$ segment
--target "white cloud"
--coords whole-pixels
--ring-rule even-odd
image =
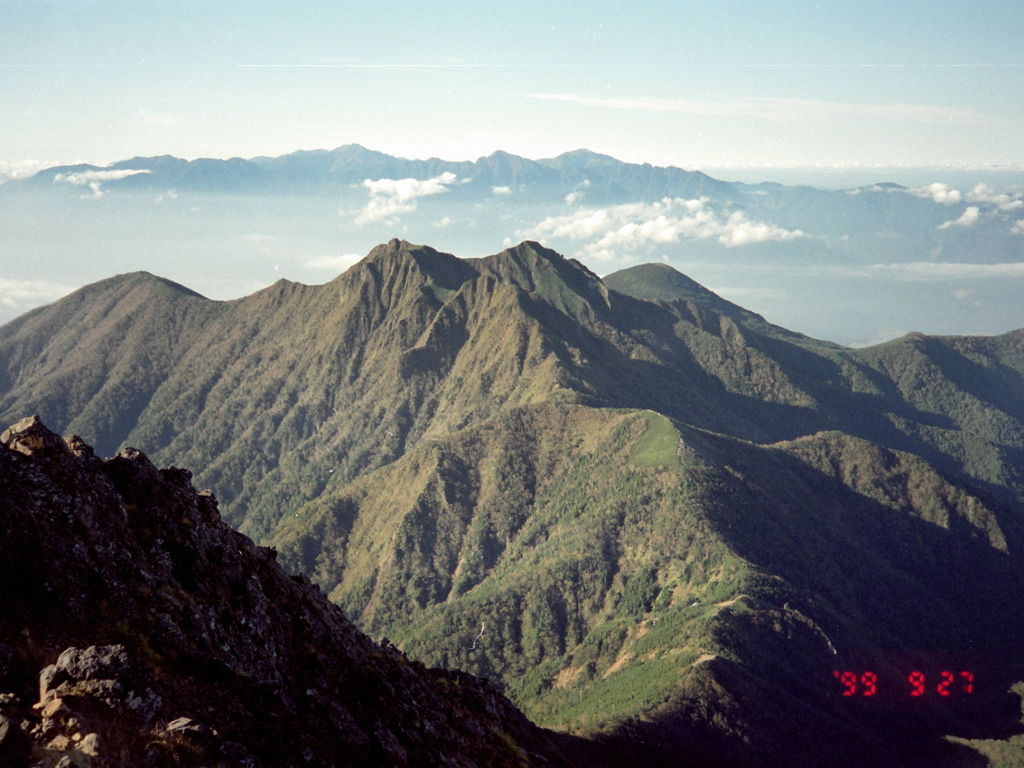
[[[869,268],[872,273],[890,275],[894,278],[907,281],[1001,278],[1024,278],[1024,262],[1008,262],[992,264],[980,264],[941,262],[910,262],[904,263],[873,264]]]
[[[901,191],[923,198],[929,198],[938,203],[948,205],[958,204],[963,201],[978,203],[987,206],[991,206],[1003,212],[1008,212],[1024,208],[1024,193],[1018,192],[1011,194],[998,192],[984,183],[980,183],[964,194],[944,183],[935,183],[925,186]],[[971,208],[967,208],[966,219],[946,223],[940,227],[944,229],[953,224],[969,226],[977,221],[977,212],[970,214]]]
[[[1016,221],[1009,230],[1011,234],[1015,234],[1024,235],[1024,219]]]
[[[122,179],[134,175],[152,173],[150,169],[122,169],[120,170],[93,170],[68,174],[55,174],[53,181],[57,183],[63,181],[75,185],[85,185],[95,181],[102,182]]]
[[[589,179],[584,179],[584,180],[576,184],[571,192],[566,195],[564,199],[567,204],[572,205],[584,198],[585,190],[591,186],[591,183]]]
[[[978,206],[969,206],[958,219],[947,221],[940,225],[937,229],[944,230],[954,226],[971,227],[978,221],[979,215],[979,210]]]
[[[417,210],[416,198],[449,192],[448,186],[456,182],[456,173],[446,172],[439,176],[425,180],[409,178],[399,180],[385,179],[374,180],[366,179],[361,185],[370,191],[370,200],[353,221],[358,224],[380,221],[393,225],[398,223],[397,215]]]
[[[896,120],[948,125],[990,125],[994,122],[986,116],[967,109],[900,103],[858,103],[817,100],[758,97],[732,100],[715,100],[705,101],[639,97],[611,98],[586,97],[573,94],[531,94],[528,98],[572,103],[577,105],[635,111],[676,112],[718,117],[758,118],[783,123],[806,122],[832,122],[852,118],[892,118]]]
[[[84,194],[80,197],[96,199],[102,197],[104,193],[101,186],[104,182],[118,180],[134,175],[151,173],[150,169],[120,169],[122,170],[98,171],[89,171],[67,174],[56,174],[53,179],[54,183],[65,182],[77,186],[87,186],[92,190],[91,194]]]
[[[54,301],[71,292],[74,288],[66,285],[44,281],[35,281],[15,280],[0,278],[0,306],[12,309],[24,311],[36,306]]]
[[[336,256],[323,256],[307,260],[303,263],[307,268],[329,270],[340,272],[346,270],[364,257],[357,254],[345,254]]]
[[[731,213],[726,222],[723,233],[717,239],[728,246],[744,245],[750,243],[773,241],[786,241],[800,238],[804,236],[803,230],[787,230],[770,223],[756,220],[751,221],[740,211]]]
[[[447,185],[456,182],[456,174],[449,172],[445,172],[439,176],[425,180],[420,180],[409,178],[399,180],[381,179],[375,181],[368,179],[363,181],[363,186],[370,190],[372,195],[385,195],[393,197],[402,202],[424,196],[447,192]]]
[[[933,199],[934,202],[942,204],[949,205],[960,203],[962,199],[961,193],[957,190],[944,183],[937,182],[926,186],[911,189],[899,190],[918,197]]]
[[[729,247],[774,240],[789,240],[805,237],[801,230],[787,230],[770,223],[751,219],[739,210],[726,215],[720,214],[706,205],[706,198],[698,199],[666,198],[659,202],[626,204],[602,209],[581,209],[569,215],[547,218],[531,229],[518,233],[523,237],[539,239],[548,238],[561,238],[593,241],[584,245],[583,253],[598,259],[612,259],[660,244],[673,243],[683,240],[700,240],[714,238]]]
[[[435,223],[435,226],[439,228],[444,228],[450,226],[454,221],[448,216],[444,216],[442,219]]]
[[[1000,193],[983,183],[978,183],[966,196],[967,201],[991,204],[995,206],[1000,210],[1006,212],[1024,208],[1024,202],[1022,193],[1018,192],[1012,195],[1005,193]]]
[[[29,160],[12,162],[0,160],[0,185],[8,181],[21,179],[29,177],[44,169],[60,165],[58,162],[44,162]]]
[[[496,195],[507,195],[511,194],[512,190],[509,186],[492,186],[491,189],[492,193]]]

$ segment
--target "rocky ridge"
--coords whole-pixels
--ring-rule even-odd
[[[384,640],[377,644],[358,631],[305,576],[288,576],[276,562],[276,551],[257,546],[221,521],[213,494],[194,490],[188,469],[157,469],[142,452],[127,448],[110,460],[100,459],[79,437],[61,438],[32,416],[0,435],[0,693],[0,766],[275,766],[492,766],[567,765],[555,736],[534,726],[489,682],[458,672],[428,670]]]

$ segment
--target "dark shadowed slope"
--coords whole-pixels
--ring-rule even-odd
[[[833,347],[838,346],[827,342],[818,341],[769,323],[762,316],[747,310],[722,298],[667,264],[652,262],[620,270],[605,276],[602,280],[608,288],[633,297],[649,301],[682,302],[706,308],[729,318],[762,334],[796,343],[804,342],[817,347]]]

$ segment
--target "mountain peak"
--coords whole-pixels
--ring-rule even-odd
[[[518,158],[518,156],[503,150],[499,149],[486,156],[481,156],[480,160],[489,159],[501,159]]]
[[[159,296],[167,298],[179,298],[186,297],[207,300],[205,296],[189,288],[169,279],[156,275],[143,270],[120,274],[86,287],[97,287],[102,286],[106,288],[117,286],[126,288],[130,290],[140,286],[150,287],[152,296]]]
[[[708,289],[668,264],[657,262],[651,262],[623,269],[605,276],[603,282],[609,289],[635,298],[650,301],[687,301],[714,311],[762,334],[794,341],[805,339],[802,335],[769,323],[761,316],[729,301]]]
[[[390,263],[411,262],[429,281],[449,290],[455,290],[465,282],[478,276],[477,272],[465,261],[451,254],[438,251],[429,246],[413,244],[403,239],[392,238],[389,242],[379,245],[372,249],[363,261],[369,263],[385,264]]]
[[[601,312],[609,307],[607,290],[599,277],[575,259],[567,259],[557,252],[534,241],[525,241],[495,255],[482,259],[471,260],[482,274],[489,274],[504,282],[514,284],[528,293],[533,294],[574,317],[578,318],[588,305],[592,311]]]
[[[696,300],[700,303],[712,303],[725,302],[720,297],[668,264],[660,262],[649,262],[620,270],[606,276],[605,283],[615,290],[640,299],[669,301],[680,299]]]
[[[476,162],[477,166],[492,174],[492,181],[505,183],[514,182],[523,175],[530,175],[542,170],[535,161],[518,156],[504,151],[498,150],[488,156],[479,158]]]
[[[451,254],[442,254],[430,246],[415,244],[403,239],[393,238],[387,242],[376,245],[367,255],[366,259],[377,260],[407,256],[427,259],[442,258]]]
[[[369,159],[390,158],[391,156],[381,152],[373,150],[356,143],[342,145],[326,153],[337,159],[353,160],[358,159]]]
[[[582,148],[563,153],[553,158],[544,159],[536,161],[547,167],[564,170],[601,165],[605,166],[622,164],[622,162],[613,157]]]

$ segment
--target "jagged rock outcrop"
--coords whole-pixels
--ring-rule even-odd
[[[564,765],[555,736],[532,725],[490,682],[461,673],[428,670],[384,641],[378,645],[359,632],[305,577],[288,576],[275,561],[275,551],[257,546],[221,521],[213,494],[193,489],[189,470],[156,468],[141,451],[129,449],[104,461],[77,437],[62,439],[32,416],[0,435],[0,745],[0,766],[331,766],[403,766]]]

